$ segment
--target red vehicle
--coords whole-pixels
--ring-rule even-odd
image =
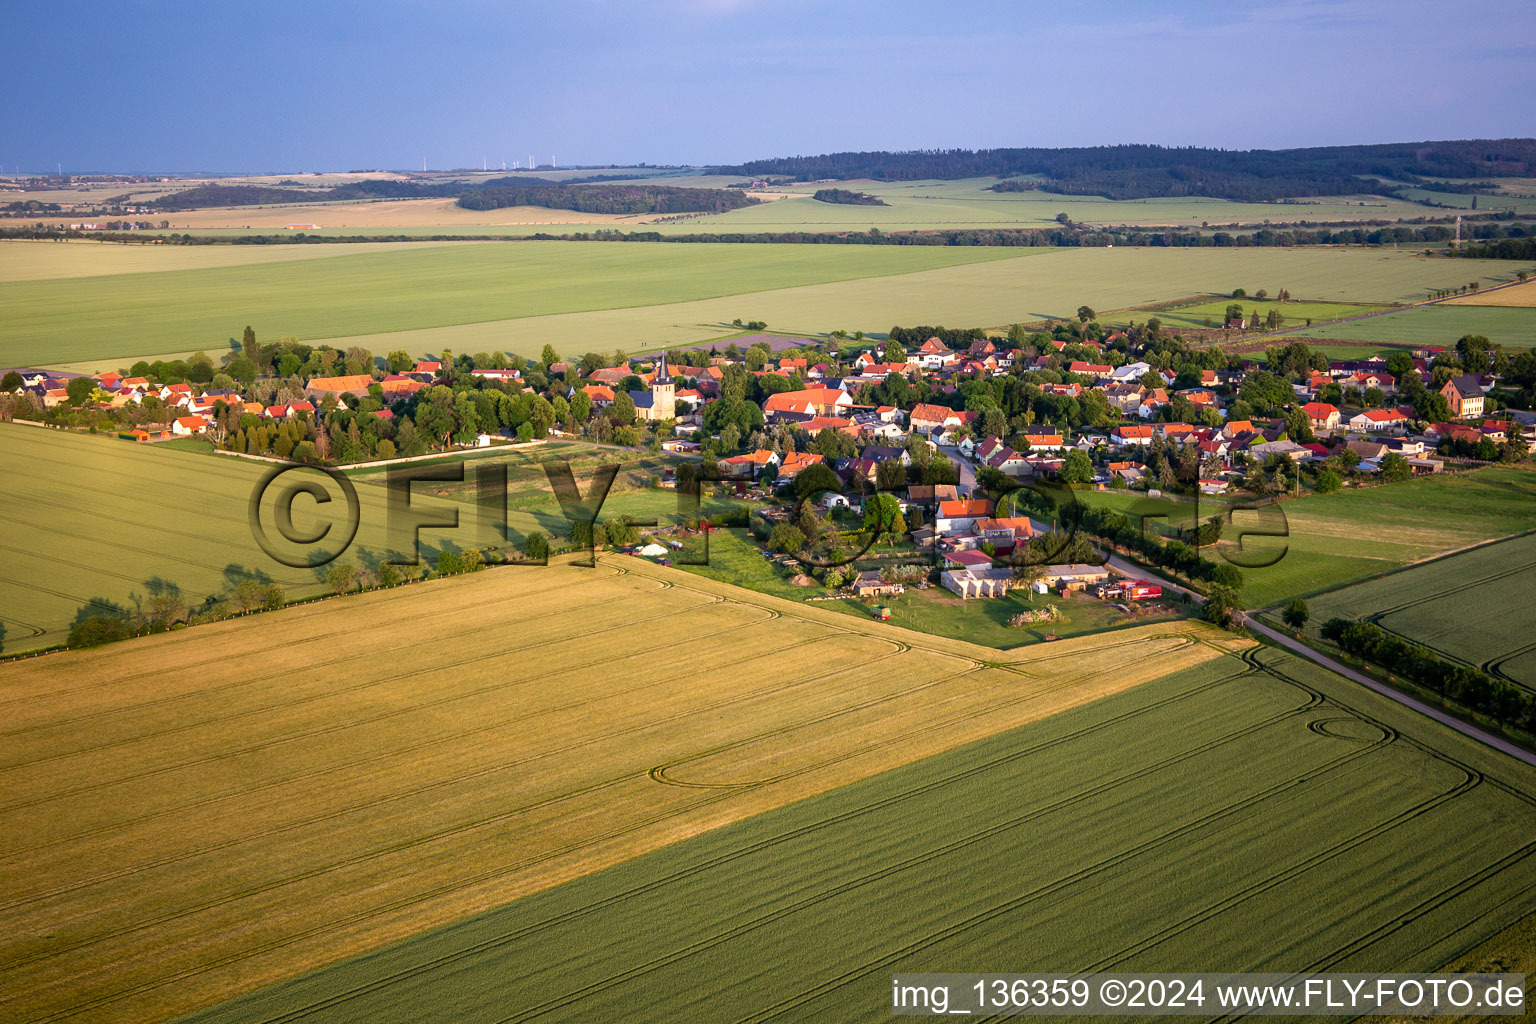
[[[1126,597],[1131,600],[1161,598],[1161,585],[1143,581],[1135,581],[1127,584],[1125,591]]]

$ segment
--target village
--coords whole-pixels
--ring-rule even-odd
[[[3,373],[3,418],[113,434],[143,444],[194,438],[232,456],[316,463],[374,465],[441,452],[559,438],[677,457],[660,486],[701,479],[750,500],[752,535],[765,558],[829,555],[792,577],[869,600],[937,584],[963,601],[1001,597],[1017,587],[1124,602],[1163,598],[1162,587],[1123,562],[1115,573],[1091,562],[1093,548],[1050,543],[1056,509],[1019,500],[1038,482],[1129,494],[1259,501],[1387,481],[1524,456],[1536,430],[1536,414],[1502,407],[1500,381],[1529,388],[1531,352],[1512,357],[1481,339],[1354,361],[1329,360],[1300,341],[1278,346],[1256,361],[1192,347],[1162,331],[1156,319],[1106,332],[1085,306],[1077,320],[1007,333],[896,328],[885,343],[751,335],[703,350],[564,360],[547,345],[540,360],[481,354],[424,358],[305,346],[290,340],[262,347],[251,332],[216,368],[207,356],[86,375],[17,368]],[[856,536],[880,538],[931,571],[913,572],[849,557]],[[654,535],[634,548],[656,557],[670,554]]]

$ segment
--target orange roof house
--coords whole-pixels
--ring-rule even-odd
[[[825,388],[814,388],[797,391],[779,392],[768,397],[764,406],[765,413],[793,413],[823,416],[831,416],[852,406],[854,400],[848,393],[839,389]]]
[[[362,396],[368,394],[368,389],[374,382],[373,378],[366,374],[311,378],[306,385],[306,393],[313,397],[352,395]]]
[[[825,457],[819,454],[802,452],[796,452],[785,457],[780,467],[779,475],[780,479],[792,479],[802,470],[810,466],[823,463]]]

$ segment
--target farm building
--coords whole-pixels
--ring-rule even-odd
[[[883,596],[904,593],[904,586],[898,583],[889,582],[882,580],[879,571],[861,571],[849,585],[857,597]]]

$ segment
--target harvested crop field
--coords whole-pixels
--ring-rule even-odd
[[[1536,773],[1285,653],[1262,649],[1229,654],[1088,705],[713,831],[442,929],[195,1015],[197,1024],[257,1024],[290,1020],[402,1024],[445,1013],[466,1024],[517,1021],[888,1021],[892,975],[1000,964],[1063,971],[1427,971],[1456,960],[1536,909],[1536,849],[1529,828]]]
[[[1371,621],[1411,642],[1430,647],[1456,661],[1475,666],[1528,689],[1536,690],[1536,638],[1531,631],[1536,614],[1529,605],[1536,578],[1536,536],[1527,535],[1484,546],[1319,596],[1311,605],[1314,631],[1325,619],[1336,616]]]
[[[1244,643],[1194,623],[1154,626],[1005,654],[801,607],[618,556],[595,567],[510,567],[0,666],[5,742],[0,747],[0,884],[8,926],[0,942],[0,1018],[60,1021],[159,1020],[535,893],[700,833],[1222,657]]]
[[[259,544],[250,526],[249,506],[271,464],[13,424],[0,424],[0,473],[12,486],[0,513],[0,648],[12,653],[63,644],[77,619],[96,614],[129,614],[154,592],[173,587],[192,610],[224,599],[243,581],[276,582],[291,600],[326,593],[325,569],[294,568],[273,559]],[[590,495],[591,476],[599,465],[622,465],[598,519],[624,514],[670,522],[682,514],[676,491],[641,487],[675,460],[561,441],[476,450],[401,468],[422,472],[460,468],[465,480],[414,484],[411,506],[428,516],[459,515],[458,528],[422,530],[418,551],[432,565],[444,548],[507,549],[536,529],[551,537],[568,537],[571,527],[542,468],[547,460],[570,467],[581,494]],[[391,532],[385,469],[348,472],[360,502],[356,538],[341,560],[372,569],[387,556],[407,553],[409,540]],[[473,503],[482,466],[507,471],[507,533],[485,527]],[[324,485],[335,502],[323,508],[303,499],[294,504],[296,525],[304,530],[330,522],[341,533],[343,494],[315,470],[297,470],[298,479]],[[269,538],[277,538],[270,516],[280,486],[266,492],[260,501]],[[278,543],[277,552],[305,563],[324,546],[303,548]]]
[[[1472,294],[1446,300],[1445,305],[1484,306],[1529,307],[1536,306],[1536,278],[1520,284],[1491,291]]]

